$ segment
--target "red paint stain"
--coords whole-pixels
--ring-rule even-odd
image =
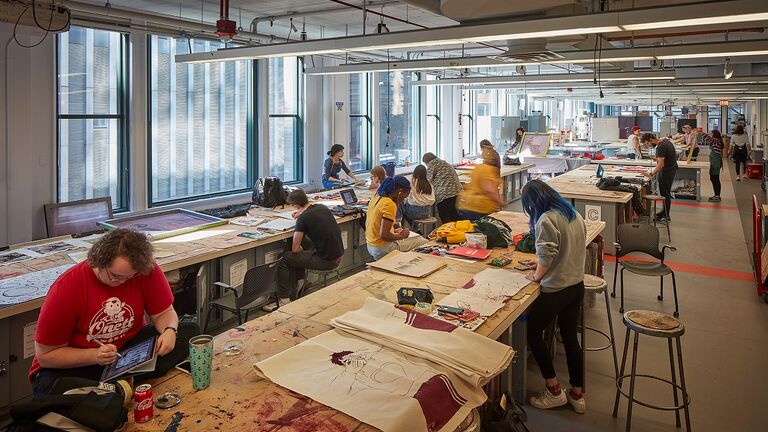
[[[727,269],[704,266],[693,265],[671,261],[664,261],[668,266],[677,272],[689,273],[712,277],[735,280],[739,280],[753,282],[754,278],[752,273]],[[640,261],[653,262],[658,260],[640,257],[626,256],[621,260],[636,261]],[[603,259],[607,262],[615,262],[615,256],[606,254]]]
[[[321,431],[346,432],[351,432],[351,429],[342,423],[332,418],[338,411],[318,403],[311,400],[300,399],[294,403],[288,411],[276,420],[268,420],[267,423],[273,425],[265,432],[272,432],[283,429],[284,427],[296,432],[316,432]]]

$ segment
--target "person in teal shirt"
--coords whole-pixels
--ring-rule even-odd
[[[341,158],[344,156],[344,146],[335,143],[327,153],[328,157],[324,163],[324,172],[322,178],[324,188],[329,189],[342,185],[345,182],[341,178],[340,174],[342,170],[354,181],[358,181],[356,177],[346,165]]]

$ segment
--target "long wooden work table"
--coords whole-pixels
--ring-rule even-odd
[[[175,371],[153,382],[156,396],[170,390],[181,394],[184,402],[175,409],[168,412],[157,410],[155,420],[144,424],[131,424],[128,430],[163,430],[171,423],[176,412],[182,412],[184,425],[181,429],[210,430],[242,426],[249,430],[265,430],[299,422],[308,430],[368,430],[368,426],[330,408],[320,405],[257,376],[252,364],[328,330],[328,319],[359,307],[370,296],[396,303],[395,290],[401,286],[430,287],[438,300],[466,283],[475,274],[489,267],[484,263],[471,263],[451,260],[447,267],[423,279],[416,279],[374,270],[365,270],[289,304],[275,312],[255,319],[233,330],[217,335],[212,387],[204,391],[192,392],[189,376]],[[165,272],[193,265],[198,268],[197,293],[197,317],[204,317],[214,280],[229,282],[229,265],[245,259],[250,267],[274,260],[283,249],[283,241],[293,234],[289,231],[254,241],[236,235],[254,228],[225,225],[154,242],[159,254],[157,261]],[[31,390],[25,376],[33,353],[29,348],[34,340],[34,326],[43,298],[0,308],[0,335],[6,343],[0,344],[0,360],[9,372],[0,376],[0,409],[29,395]],[[476,330],[481,334],[512,344],[518,352],[525,353],[524,327],[513,325],[538,295],[538,285],[532,284]],[[369,260],[362,230],[356,215],[338,218],[347,248],[341,267],[353,271]],[[83,250],[74,249],[46,257],[0,266],[0,275],[29,273],[73,263],[69,255]],[[511,370],[502,374],[501,381],[509,389],[513,382],[519,398],[526,369],[518,361]],[[494,215],[510,224],[514,233],[528,232],[527,217],[519,213],[500,212]],[[232,339],[244,340],[246,346],[241,355],[229,357],[221,352],[224,343]],[[588,242],[592,241],[603,231],[605,223],[588,223]],[[251,209],[255,216],[270,216],[270,210]],[[515,252],[516,261],[532,256]],[[291,418],[299,407],[303,407],[300,418]],[[358,193],[363,199],[370,194],[358,189]],[[507,251],[495,250],[491,258]]]
[[[698,201],[701,199],[701,171],[709,169],[709,162],[699,160],[695,161],[677,160],[678,168],[675,177],[675,181],[679,184],[689,184],[682,190],[675,190],[673,187],[673,194],[675,198],[686,199],[692,199]],[[639,166],[651,168],[657,165],[655,161],[648,159],[631,160],[629,159],[605,159],[601,160],[592,160],[591,164],[600,164],[606,166]]]
[[[331,329],[329,320],[346,312],[360,308],[369,296],[396,304],[396,289],[406,286],[432,289],[437,301],[464,285],[477,273],[487,268],[487,261],[508,250],[495,250],[491,257],[482,262],[469,263],[446,258],[448,266],[425,278],[419,279],[371,269],[365,270],[295,301],[270,314],[258,318],[216,337],[211,388],[196,392],[192,389],[190,376],[176,370],[152,382],[156,395],[171,391],[181,395],[183,403],[169,411],[155,410],[153,421],[138,424],[131,421],[125,431],[157,431],[177,421],[180,429],[211,430],[227,429],[244,430],[347,431],[372,431],[376,429],[338,411],[276,385],[256,372],[253,365],[260,361]],[[518,320],[539,294],[539,285],[532,283],[477,329],[477,333],[511,344],[519,354],[509,371],[502,374],[501,383],[505,388],[514,388],[515,397],[522,398],[525,369],[525,328]],[[527,231],[527,217],[520,213],[500,212],[493,215],[508,223],[514,232]],[[243,341],[245,346],[240,355],[227,356],[222,347],[231,340]],[[588,242],[594,240],[604,228],[605,223],[588,223]],[[515,252],[514,260],[530,259],[533,255]]]

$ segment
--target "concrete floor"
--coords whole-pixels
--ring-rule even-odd
[[[768,306],[757,296],[752,276],[751,259],[745,235],[752,236],[749,216],[752,192],[761,197],[759,181],[755,180],[734,182],[734,167],[730,164],[721,177],[723,184],[722,203],[708,204],[705,199],[713,194],[707,172],[703,173],[702,202],[683,201],[672,205],[672,243],[679,250],[668,254],[667,259],[676,271],[680,309],[680,319],[687,329],[682,341],[686,382],[691,399],[691,429],[698,431],[768,431],[768,415],[762,411],[766,405],[765,386],[768,382]],[[587,414],[580,415],[565,407],[543,412],[526,405],[529,417],[528,426],[533,431],[625,431],[626,401],[622,398],[618,418],[612,417],[615,388],[610,350],[586,353]],[[673,313],[674,307],[670,281],[666,285],[664,302],[657,302],[658,280],[625,273],[625,310],[644,309]],[[670,372],[666,340],[640,336],[638,372],[669,378]],[[655,411],[634,404],[632,426],[635,431],[675,431],[673,412]],[[637,381],[636,394],[642,401],[672,405],[672,391],[664,385]],[[618,297],[611,300],[611,318],[617,333],[617,347],[620,363],[625,331],[621,316]],[[599,296],[595,307],[587,310],[587,325],[608,330],[603,298]],[[537,365],[531,356],[528,367],[528,390],[531,395],[543,389],[543,382]],[[559,345],[554,364],[562,383],[567,386],[567,370],[563,348]],[[613,279],[614,261],[606,260],[605,275],[610,287]],[[600,341],[590,332],[587,343],[593,346]],[[660,238],[663,244],[667,242],[665,231]],[[509,209],[520,211],[518,202]]]

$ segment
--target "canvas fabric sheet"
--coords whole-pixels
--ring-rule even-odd
[[[426,359],[396,351],[353,336],[339,330],[331,330],[254,365],[268,378],[280,385],[347,414],[384,431],[453,432],[472,410],[486,400],[485,392],[459,378],[452,372]]]
[[[361,309],[348,312],[332,320],[331,325],[357,336],[408,354],[418,355],[453,370],[473,386],[483,385],[496,375],[507,368],[514,355],[514,351],[508,346],[468,330],[423,314],[396,307],[390,303],[369,297]]]
[[[486,317],[490,316],[503,307],[505,302],[516,295],[519,291],[531,283],[522,273],[501,269],[485,269],[474,276],[470,286],[465,289],[459,289],[440,300],[439,305],[454,306],[475,311]]]
[[[446,266],[446,262],[441,258],[429,255],[413,252],[407,252],[393,251],[381,259],[368,263],[369,267],[411,277],[422,278],[429,275]]]

